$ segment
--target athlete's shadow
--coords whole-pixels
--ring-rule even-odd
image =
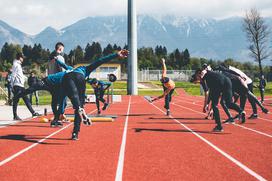
[[[196,133],[207,134],[218,134],[216,135],[223,134],[221,135],[225,134],[223,135],[227,134],[231,134],[229,133],[217,133],[210,131],[204,131],[194,130],[190,131],[185,129],[170,129],[172,130],[166,129],[150,128],[133,128],[136,133],[140,133],[144,131],[157,132],[173,132],[188,133],[192,133],[192,131]]]
[[[149,121],[151,122],[137,122],[140,124],[189,124],[187,125],[194,124],[200,124],[198,125],[205,124],[214,124],[214,122],[179,122],[181,121],[177,122],[173,122],[175,121],[169,122],[165,122],[161,121],[159,122],[155,122]]]
[[[127,116],[134,117],[147,116],[152,116],[153,115],[154,116],[156,114],[131,114],[127,115],[128,114],[124,115],[120,115],[123,116]]]
[[[11,127],[44,127],[42,128],[46,127],[50,128],[50,126],[48,125],[43,125],[45,126],[39,125],[23,125],[19,124],[16,124],[12,125],[8,125]]]
[[[48,135],[37,135],[39,136],[31,135],[33,136],[29,135],[15,134],[12,134],[8,135],[0,136],[0,141],[1,139],[6,140],[22,141],[26,142],[42,144],[47,145],[66,145],[62,143],[53,143],[43,142],[39,142],[39,140],[43,139],[43,138]],[[67,139],[51,138],[47,138],[47,140],[69,140]]]
[[[189,117],[191,118],[181,117],[170,117],[172,118],[168,117],[159,117],[153,118],[155,117],[151,117],[148,119],[155,120],[175,120],[173,119],[180,120],[193,120],[197,121],[201,120],[210,121],[208,119],[202,118],[201,117],[199,118],[200,117],[196,118]],[[203,123],[202,121],[201,123]]]

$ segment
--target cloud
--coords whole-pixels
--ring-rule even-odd
[[[24,0],[26,1],[18,0],[1,0],[0,5],[1,9],[0,14],[0,19],[25,32],[30,34],[34,34],[38,33],[47,26],[51,26],[55,28],[60,29],[79,20],[88,16],[101,16],[122,15],[126,15],[127,11],[127,0],[79,0],[75,1],[59,0],[58,1],[52,0]],[[183,16],[201,17],[218,18],[222,18],[234,16],[243,16],[246,10],[255,7],[261,11],[262,15],[267,16],[272,16],[272,0],[137,0],[137,10],[138,14],[172,15]]]

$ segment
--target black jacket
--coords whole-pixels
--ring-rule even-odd
[[[38,78],[34,76],[35,77],[30,76],[28,79],[28,84],[30,87],[38,82]]]

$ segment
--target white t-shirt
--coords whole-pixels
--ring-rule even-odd
[[[240,75],[243,79],[245,79],[246,84],[251,84],[253,82],[252,79],[248,77],[245,73],[238,69],[234,67],[230,66],[229,65],[229,69],[235,72]]]
[[[11,84],[12,88],[14,86],[24,87],[24,84],[27,78],[23,73],[22,67],[21,63],[22,65],[21,61],[15,59],[13,62],[12,70],[11,79]]]
[[[64,69],[59,66],[54,60],[55,59],[53,59],[49,61],[48,66],[48,75],[53,74],[64,71]],[[57,59],[62,62],[65,63],[65,60],[63,56],[59,55],[55,57],[57,58]]]

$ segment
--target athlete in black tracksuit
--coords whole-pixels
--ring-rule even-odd
[[[214,131],[222,131],[223,129],[221,123],[219,111],[218,106],[220,96],[222,95],[222,99],[223,99],[227,107],[228,108],[232,109],[239,113],[239,114],[244,122],[245,118],[245,114],[243,111],[237,104],[233,103],[232,97],[233,95],[232,88],[232,84],[230,79],[224,75],[220,73],[209,71],[203,70],[207,72],[203,73],[202,71],[202,80],[204,84],[206,84],[209,89],[209,95],[212,103],[212,107],[214,115],[215,121],[217,125],[214,129]]]
[[[72,135],[72,139],[77,140],[78,138],[78,134],[80,130],[80,126],[83,116],[86,115],[84,110],[83,108],[85,101],[85,94],[86,86],[85,79],[89,78],[89,76],[96,68],[105,63],[115,58],[121,57],[122,58],[127,57],[129,51],[125,50],[121,50],[117,53],[115,53],[99,59],[87,66],[82,66],[72,70],[64,75],[61,84],[64,91],[61,100],[62,100],[67,96],[68,96],[72,103],[75,111],[74,123],[74,127]],[[68,66],[63,63],[59,62],[62,67],[64,68]],[[60,114],[60,111],[58,111],[58,114]],[[58,117],[59,115],[55,116]]]
[[[232,86],[232,90],[233,94],[237,93],[240,97],[240,107],[243,111],[244,110],[245,104],[247,99],[248,89],[242,84],[241,79],[237,76],[233,74],[231,74],[227,72],[222,72],[222,74],[229,78],[231,80]],[[226,122],[234,123],[234,120],[229,111],[229,110],[226,105],[224,99],[221,99],[221,104],[224,110],[228,117],[228,119],[224,122],[228,123]],[[242,120],[242,122],[243,124],[245,120]]]
[[[251,105],[253,112],[253,114],[248,119],[257,118],[257,110],[256,103],[262,110],[262,112],[267,113],[268,113],[268,111],[257,98],[253,93],[253,82],[249,84],[245,85],[246,84],[242,82],[244,81],[240,75],[234,71],[231,70],[224,66],[221,65],[214,69],[221,71],[223,74],[231,79],[233,86],[233,92],[237,92],[240,97],[240,107],[244,110],[247,98],[248,98],[249,101]]]

